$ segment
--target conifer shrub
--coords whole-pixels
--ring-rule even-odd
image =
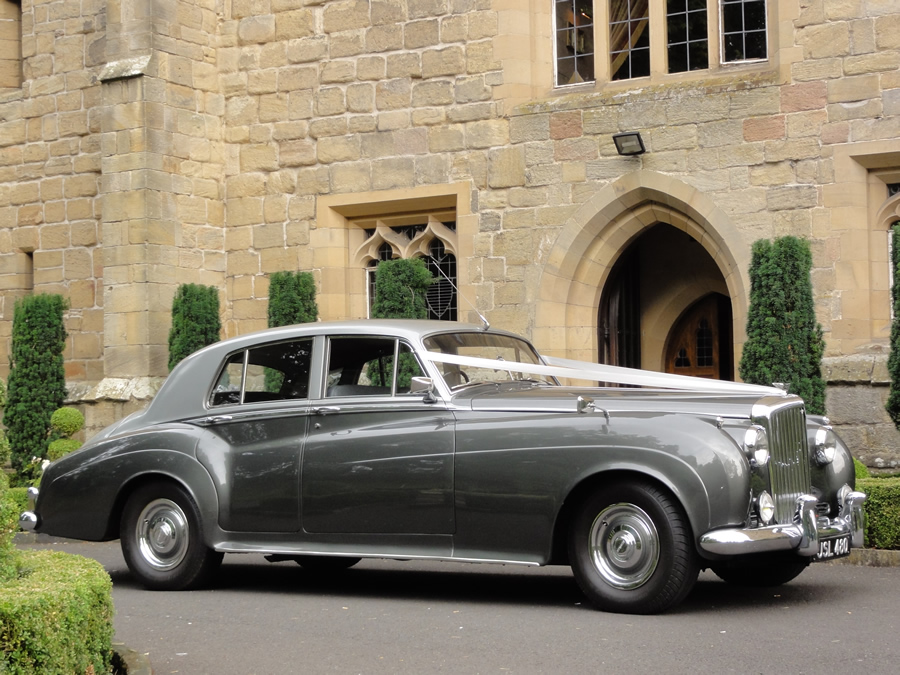
[[[272,328],[316,321],[318,317],[318,309],[316,301],[316,289],[313,275],[308,272],[279,271],[272,274],[269,281],[269,297],[267,313],[268,327]],[[280,391],[284,375],[281,371],[265,368],[265,391],[276,392]]]
[[[373,318],[425,319],[428,315],[426,300],[427,289],[435,279],[421,258],[386,260],[379,263],[376,272],[376,290],[372,313]]]
[[[13,468],[24,477],[33,477],[42,459],[46,457],[51,413],[63,404],[66,394],[63,352],[66,336],[63,317],[67,304],[61,295],[40,294],[22,298],[15,303],[14,311],[7,399],[4,415]]]
[[[279,271],[272,274],[269,281],[268,324],[270,328],[310,322],[315,322],[318,317],[315,282],[312,274],[308,272]]]
[[[821,375],[821,362],[824,351],[823,331],[815,316],[811,279],[812,259],[808,242],[788,235],[774,241],[760,240],[753,244],[750,271],[751,288],[747,324],[747,337],[739,367],[739,373],[744,382],[767,385],[777,382],[789,384],[791,393],[801,396],[805,401],[808,411],[814,414],[825,414],[825,383]]]
[[[428,315],[426,300],[426,293],[434,278],[421,258],[412,258],[383,261],[379,263],[376,272],[376,291],[372,312],[373,318],[400,319],[426,319]],[[410,385],[411,378],[420,374],[420,370],[414,356],[408,353],[401,353],[398,360],[398,387],[405,388]],[[383,382],[380,369],[370,368],[368,375],[373,384],[388,386],[390,382]],[[386,364],[391,367],[393,359],[389,359]]]
[[[888,369],[890,380],[889,395],[885,405],[886,411],[897,428],[900,429],[900,220],[891,227],[891,261],[893,276],[891,291],[893,314],[890,337],[890,350],[888,362]]]
[[[219,340],[221,329],[218,292],[215,287],[196,284],[183,284],[177,288],[172,307],[172,324],[168,339],[169,357],[168,366],[170,371],[182,360],[194,352]]]
[[[83,442],[70,437],[83,428],[84,424],[84,417],[80,411],[74,408],[65,407],[55,410],[51,417],[51,440],[48,446],[48,453],[47,457],[50,461],[54,461],[79,448]]]

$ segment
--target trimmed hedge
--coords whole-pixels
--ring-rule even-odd
[[[857,489],[867,493],[867,499],[864,506],[866,514],[866,547],[872,548],[896,550],[900,549],[900,476],[889,478],[863,478],[857,480]]]
[[[111,668],[113,627],[112,581],[98,561],[64,553],[51,551],[19,551],[19,577],[0,585],[0,672],[21,675],[51,673],[97,674],[109,672]]]

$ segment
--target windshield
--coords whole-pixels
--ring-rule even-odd
[[[555,384],[553,379],[545,376],[522,373],[516,370],[515,363],[542,364],[540,357],[531,345],[524,340],[510,336],[479,332],[466,332],[442,334],[429,337],[424,340],[424,346],[428,351],[457,356],[492,360],[497,362],[497,367],[493,368],[463,364],[437,363],[446,382],[452,388],[472,383],[520,381],[535,382],[545,384]]]

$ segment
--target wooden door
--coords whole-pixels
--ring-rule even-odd
[[[696,303],[683,313],[670,333],[666,348],[665,371],[671,373],[717,379],[722,379],[723,368],[720,345],[720,297],[716,294],[711,294]]]

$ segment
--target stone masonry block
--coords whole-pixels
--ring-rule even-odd
[[[493,188],[501,188],[525,185],[525,172],[524,149],[519,147],[493,149],[489,154],[488,173],[488,184]]]
[[[459,46],[451,46],[441,49],[429,49],[422,53],[422,76],[426,79],[443,76],[457,75],[466,72],[466,57],[463,48]]]
[[[823,82],[807,82],[793,85],[787,85],[781,88],[781,111],[787,113],[824,108],[827,101],[827,84]]]

